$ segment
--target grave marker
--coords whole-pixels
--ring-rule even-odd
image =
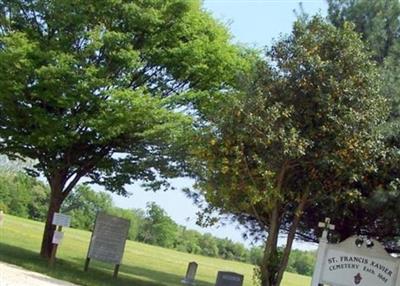
[[[0,210],[0,228],[3,224],[4,218],[4,214],[2,210]]]
[[[328,244],[326,237],[329,222],[324,225],[319,226],[325,228],[319,244],[317,259],[312,281],[311,286],[317,286],[323,284],[338,286],[400,286],[400,260],[392,257],[386,252],[384,248],[378,241],[371,239],[366,239],[355,236],[349,238],[338,244]]]
[[[219,271],[217,277],[216,283],[215,286],[242,286],[243,284],[244,276],[240,274],[233,272],[231,272]]]
[[[94,230],[93,230],[86,261],[84,270],[87,271],[91,258],[105,262],[111,263],[115,265],[114,274],[114,278],[117,278],[119,267],[121,263],[127,237],[130,225],[130,221],[125,219],[99,212],[97,215]]]
[[[195,285],[195,276],[197,271],[198,265],[196,262],[190,262],[188,265],[187,271],[185,276],[182,280],[181,282],[184,284]]]

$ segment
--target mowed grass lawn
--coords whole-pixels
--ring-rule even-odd
[[[198,286],[214,286],[218,270],[238,272],[245,276],[244,285],[248,286],[253,285],[253,266],[248,264],[212,258],[184,253],[131,241],[127,241],[122,264],[117,279],[112,279],[113,265],[92,261],[88,272],[83,272],[83,268],[89,243],[91,232],[67,228],[63,230],[65,234],[64,239],[58,250],[56,265],[51,270],[47,266],[47,262],[38,257],[44,224],[37,222],[8,215],[5,215],[3,226],[0,226],[0,260],[6,262],[18,265],[31,270],[47,274],[47,275],[82,285],[99,286],[104,285],[133,286],[182,286],[180,282],[185,273],[188,262],[195,261],[199,264],[196,278]],[[305,286],[310,284],[310,278],[295,274],[285,273],[283,286]]]

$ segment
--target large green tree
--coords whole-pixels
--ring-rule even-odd
[[[138,236],[138,240],[147,243],[160,246],[165,247],[171,248],[174,244],[177,236],[178,228],[177,224],[171,219],[163,209],[155,203],[147,203],[146,214],[141,230]]]
[[[46,206],[48,203],[49,188],[42,182],[29,176],[21,171],[15,172],[4,170],[0,166],[0,210],[13,215],[36,220],[42,220],[45,218],[46,210]]]
[[[354,0],[328,0],[328,18],[336,27],[341,27],[345,21],[351,22],[355,24],[355,29],[361,36],[367,47],[371,52],[373,58],[379,66],[381,75],[384,81],[382,92],[391,102],[392,109],[391,116],[398,119],[400,115],[400,71],[399,67],[400,59],[400,2],[396,0],[378,0],[374,1],[362,0],[352,1]]]
[[[400,158],[399,154],[400,142],[400,31],[400,2],[396,0],[382,0],[370,1],[366,0],[348,1],[329,0],[328,18],[335,26],[340,27],[346,20],[354,23],[355,29],[361,36],[377,64],[383,83],[381,94],[387,98],[390,106],[390,116],[384,127],[385,142],[389,151],[387,155],[380,160],[377,173],[366,175],[362,183],[353,186],[359,190],[360,195],[351,201],[343,201],[337,202],[325,201],[326,205],[339,204],[343,206],[350,203],[348,216],[337,217],[335,223],[341,240],[352,234],[358,233],[373,236],[384,242],[390,251],[399,251],[396,241],[400,235],[400,213],[397,203],[400,199],[400,170],[399,166]]]
[[[259,64],[255,71],[255,75],[243,80],[244,92],[238,92],[207,113],[209,123],[203,126],[195,154],[199,160],[197,186],[201,193],[210,204],[209,210],[232,215],[249,226],[255,234],[266,234],[264,251],[260,272],[262,286],[280,285],[294,239],[302,231],[298,227],[304,218],[303,213],[326,197],[350,199],[358,194],[346,188],[361,179],[365,171],[374,171],[376,158],[382,154],[383,148],[377,128],[386,118],[388,109],[384,98],[380,95],[378,74],[358,35],[348,23],[340,30],[316,16],[309,21],[296,21],[291,35],[278,41],[267,53],[267,62]],[[286,245],[281,252],[278,247],[278,235],[283,232],[287,234]]]
[[[394,48],[398,46],[400,21],[399,17],[400,11],[400,3],[396,0],[377,0],[373,1],[363,0],[327,0],[328,4],[328,19],[336,26],[341,26],[346,21],[355,23],[355,30],[360,34],[362,38],[367,44],[371,50],[374,58],[377,62],[382,63],[392,53]]]
[[[51,188],[50,202],[41,250],[42,257],[49,257],[52,247],[51,240],[55,228],[51,223],[53,213],[59,211],[62,203],[80,180],[85,177],[113,192],[125,195],[124,185],[140,179],[156,188],[166,183],[165,179],[179,174],[183,166],[181,158],[184,154],[177,143],[184,141],[184,128],[189,122],[174,104],[174,99],[180,95],[203,91],[211,92],[226,87],[235,75],[236,49],[229,45],[229,36],[224,27],[202,10],[200,1],[172,0],[63,0],[59,1],[45,0],[0,0],[0,152],[13,158],[17,157],[34,159],[37,163],[31,171],[45,176]]]

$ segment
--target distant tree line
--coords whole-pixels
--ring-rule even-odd
[[[21,217],[28,218],[35,220],[42,221],[46,216],[48,197],[48,189],[46,185],[38,180],[23,173],[15,173],[8,171],[0,171],[0,209],[7,213]]]
[[[63,206],[62,212],[72,215],[71,227],[81,229],[92,230],[97,211],[104,211],[111,214],[131,220],[131,224],[128,239],[172,249],[184,252],[225,259],[245,262],[257,265],[261,262],[263,251],[261,247],[255,246],[250,249],[246,248],[243,244],[235,242],[227,238],[223,239],[215,237],[208,233],[204,234],[177,224],[172,220],[162,208],[153,202],[147,205],[146,210],[136,209],[125,209],[117,207],[113,204],[111,196],[107,193],[93,191],[88,185],[79,185],[75,191],[68,197]],[[21,172],[6,171],[2,170],[0,174],[0,209],[9,214],[40,221],[43,221],[46,216],[49,188],[42,182]],[[311,275],[315,259],[315,252],[295,250],[291,255],[288,270],[290,272],[306,275]]]

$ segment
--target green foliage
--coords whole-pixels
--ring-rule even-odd
[[[400,105],[400,95],[399,91],[400,81],[399,77],[400,45],[400,3],[396,0],[384,0],[370,1],[366,0],[354,1],[345,0],[347,1],[329,0],[329,19],[334,25],[339,27],[343,25],[346,20],[355,24],[355,28],[371,51],[373,57],[379,65],[384,84],[381,92],[391,101],[391,109],[392,120],[397,118],[397,122],[400,115],[399,111]],[[396,126],[389,126],[397,130]],[[397,134],[396,130],[390,132]]]
[[[371,49],[375,59],[381,64],[387,56],[391,53],[394,47],[398,45],[400,21],[399,17],[400,11],[400,3],[396,0],[378,0],[374,1],[362,0],[355,1],[349,0],[328,0],[329,7],[328,11],[330,21],[336,26],[342,26],[345,21],[353,22],[355,25],[355,30],[361,34],[362,38]]]
[[[250,262],[251,263],[254,265],[261,265],[261,263],[263,255],[263,248],[261,247],[252,247],[250,250],[249,256]]]
[[[360,233],[378,238],[392,251],[398,248],[397,243],[400,232],[398,227],[400,220],[399,208],[395,205],[400,195],[398,180],[400,175],[399,162],[400,135],[399,131],[400,121],[400,64],[400,2],[395,0],[386,0],[368,1],[364,0],[354,1],[345,1],[329,0],[329,18],[333,24],[339,27],[344,25],[346,21],[352,22],[370,51],[378,66],[383,83],[380,93],[388,100],[390,107],[390,117],[382,128],[386,145],[389,151],[387,155],[381,158],[378,164],[378,172],[371,173],[364,177],[361,183],[354,186],[354,196],[350,201],[342,200],[334,202],[326,201],[327,205],[340,204],[342,208],[350,209],[349,219],[335,218],[337,234],[341,240],[350,235]],[[350,208],[343,205],[350,204]]]
[[[201,164],[197,164],[197,187],[211,205],[209,209],[232,215],[261,235],[268,233],[265,252],[261,270],[263,285],[279,285],[290,252],[291,244],[297,231],[308,234],[311,228],[300,228],[303,212],[313,205],[317,206],[324,197],[350,199],[354,194],[346,188],[361,180],[365,172],[374,172],[377,167],[376,161],[385,151],[378,129],[387,117],[388,110],[385,99],[380,93],[380,84],[378,72],[365,50],[363,43],[349,23],[338,29],[315,16],[309,21],[296,21],[291,35],[278,41],[267,53],[268,61],[259,63],[253,75],[243,79],[243,90],[216,104],[215,108],[208,110],[207,118],[209,122],[201,131],[197,139],[194,154]],[[287,248],[280,252],[276,245],[279,231],[288,232]],[[317,207],[307,216],[315,218],[321,215]]]
[[[336,29],[317,18],[303,27],[299,22],[295,27],[292,36],[276,44],[269,53],[273,63],[272,68],[260,67],[259,78],[234,100],[224,102],[215,109],[215,114],[211,113],[209,119],[214,125],[204,132],[203,149],[199,149],[197,155],[207,163],[198,186],[206,190],[205,197],[217,206],[235,212],[246,211],[254,214],[252,208],[258,204],[267,210],[275,207],[275,203],[298,197],[301,191],[294,191],[294,186],[301,186],[300,190],[320,191],[322,187],[326,190],[332,190],[344,181],[356,181],[360,176],[359,170],[374,169],[374,156],[381,151],[376,126],[384,121],[387,108],[384,100],[378,93],[379,89],[377,73],[364,51],[362,43],[349,25],[342,30]],[[278,176],[283,170],[286,177],[284,189],[277,189]]]
[[[290,254],[290,255],[286,271],[299,274],[308,276],[312,276],[316,260],[316,255],[315,251],[304,251],[297,249],[293,249]],[[262,262],[263,252],[263,247],[254,247],[250,249],[250,263],[260,266]],[[255,281],[259,281],[261,279],[256,277]],[[256,270],[255,275],[258,276],[257,272],[260,273]],[[283,249],[280,250],[283,251]]]
[[[189,122],[182,116],[170,109],[171,101],[162,98],[191,90],[219,88],[234,76],[231,62],[235,61],[236,50],[228,44],[229,36],[223,27],[202,11],[197,1],[150,1],[134,3],[117,1],[83,1],[72,4],[68,1],[32,2],[14,0],[0,2],[1,11],[0,32],[0,82],[1,138],[0,151],[11,156],[22,156],[39,160],[35,168],[49,178],[53,178],[54,173],[68,177],[88,175],[94,182],[105,185],[108,189],[123,192],[123,185],[139,178],[148,181],[156,180],[155,173],[170,177],[175,169],[171,155],[166,149],[171,140],[180,137],[181,127]],[[110,156],[115,153],[128,153],[128,156]]]
[[[52,214],[60,209],[62,203],[82,177],[90,178],[90,182],[104,186],[109,191],[126,194],[125,185],[140,179],[150,188],[155,189],[168,186],[167,178],[178,176],[185,172],[185,156],[186,134],[191,127],[191,120],[178,109],[176,103],[187,98],[194,102],[198,92],[203,94],[230,87],[235,77],[237,67],[242,67],[238,49],[229,44],[229,35],[225,28],[201,8],[200,1],[172,0],[127,1],[91,0],[87,1],[51,0],[26,1],[22,0],[1,0],[0,5],[0,137],[0,152],[13,158],[19,157],[37,160],[32,173],[40,173],[48,180],[51,190],[51,199],[41,255],[48,258],[51,252],[51,239],[54,229],[49,221]]]
[[[75,228],[91,230],[96,217],[97,212],[102,211],[106,212],[110,210],[113,205],[111,197],[109,194],[102,192],[94,192],[89,186],[85,185],[79,185],[64,202],[64,203],[61,209],[61,212],[71,215],[72,218],[71,223],[71,227],[75,227]]]
[[[142,228],[142,229],[138,236],[138,240],[147,243],[164,247],[172,247],[176,239],[177,229],[178,229],[176,224],[165,212],[165,211],[153,202],[154,203],[148,203],[147,206],[146,214]]]
[[[108,213],[120,217],[130,220],[130,226],[128,234],[128,239],[133,240],[139,240],[139,235],[143,230],[143,226],[145,222],[145,214],[143,210],[139,209],[127,209],[119,208],[114,206],[110,209],[108,209]]]
[[[290,256],[287,269],[288,272],[297,273],[302,275],[311,276],[312,276],[313,273],[316,260],[316,253],[311,251],[303,251],[295,249],[291,252]]]
[[[44,184],[31,177],[21,172],[17,173],[0,171],[0,209],[7,213],[22,217],[38,220],[44,220],[47,207],[49,190]]]
[[[197,231],[193,230],[189,230],[184,227],[178,227],[178,231],[177,236],[175,243],[175,247],[174,248],[179,251],[196,254],[199,254],[201,251],[198,242],[201,236],[201,234]]]
[[[218,253],[218,257],[219,257],[230,260],[244,261],[252,263],[254,262],[252,260],[251,262],[249,250],[244,247],[242,243],[236,243],[229,239],[217,239]]]
[[[200,254],[207,256],[216,257],[218,254],[218,248],[217,241],[210,235],[212,234],[206,234],[202,236],[201,236],[198,243],[199,243],[199,247],[201,250]]]
[[[338,30],[318,19],[314,19],[306,26],[296,25],[292,36],[276,44],[269,53],[273,63],[272,68],[261,67],[258,78],[253,81],[244,93],[223,102],[210,112],[209,117],[212,127],[204,129],[201,145],[196,154],[207,163],[202,171],[198,186],[204,190],[207,198],[217,206],[233,210],[251,210],[252,205],[259,203],[268,208],[273,208],[276,201],[286,200],[292,196],[290,189],[277,190],[276,180],[280,171],[285,170],[288,177],[286,184],[304,184],[308,181],[313,183],[308,186],[313,191],[321,188],[332,189],[337,182],[336,175],[348,180],[356,180],[360,177],[357,171],[374,168],[374,154],[381,151],[376,126],[384,121],[387,110],[384,99],[378,94],[379,82],[377,73],[364,51],[362,43],[349,26],[342,30]]]

